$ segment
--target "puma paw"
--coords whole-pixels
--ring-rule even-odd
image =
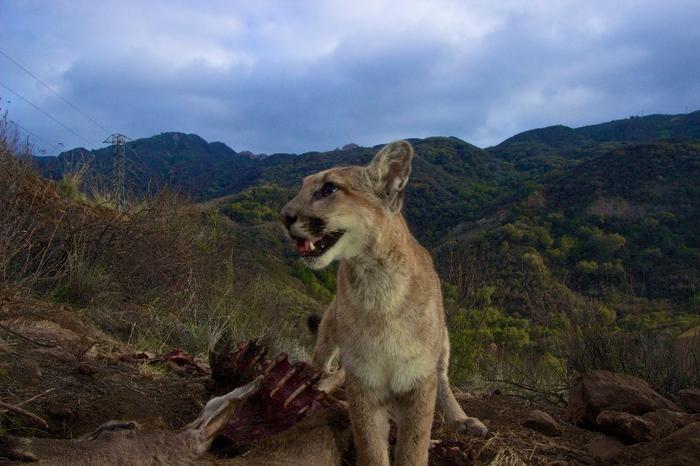
[[[331,394],[338,390],[345,382],[345,370],[341,368],[329,373],[325,373],[317,383],[316,387],[317,389],[326,393]]]
[[[453,424],[457,432],[461,434],[465,434],[471,436],[485,437],[488,433],[488,429],[485,424],[478,419],[473,417],[466,417],[465,419],[458,421]]]

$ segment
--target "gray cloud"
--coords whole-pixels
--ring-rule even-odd
[[[444,0],[387,2],[366,0],[354,2],[223,2],[202,4],[198,2],[25,2],[3,3],[0,19],[0,48],[25,65],[79,107],[111,129],[135,138],[173,130],[194,132],[209,140],[220,140],[239,150],[296,152],[329,149],[350,142],[371,145],[402,137],[454,135],[481,146],[493,145],[519,131],[550,124],[584,125],[644,113],[679,113],[700,108],[699,9],[694,1],[548,2],[468,2]],[[0,81],[12,87],[70,126],[98,147],[104,134],[0,56]],[[10,117],[51,142],[60,141],[67,146],[87,145],[0,88],[0,96],[11,99]]]

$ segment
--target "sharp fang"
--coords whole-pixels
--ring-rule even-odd
[[[314,251],[316,248],[313,242],[311,241],[309,241],[309,247],[310,251]]]

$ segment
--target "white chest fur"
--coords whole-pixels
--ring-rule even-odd
[[[421,379],[436,370],[438,354],[433,341],[427,341],[419,335],[434,332],[425,332],[421,327],[442,325],[433,316],[437,315],[434,300],[414,300],[409,277],[399,274],[379,273],[352,276],[348,289],[338,289],[336,313],[337,317],[337,337],[342,365],[375,393],[388,395],[404,393],[409,390]]]

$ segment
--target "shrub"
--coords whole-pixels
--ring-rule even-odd
[[[700,381],[700,347],[681,343],[677,338],[678,330],[665,331],[657,326],[649,328],[637,328],[611,325],[615,315],[611,310],[590,304],[575,312],[570,316],[567,327],[562,334],[562,354],[566,361],[569,369],[573,373],[582,373],[594,370],[606,370],[633,375],[648,381],[658,390],[664,393],[673,393],[681,389],[696,386]]]

